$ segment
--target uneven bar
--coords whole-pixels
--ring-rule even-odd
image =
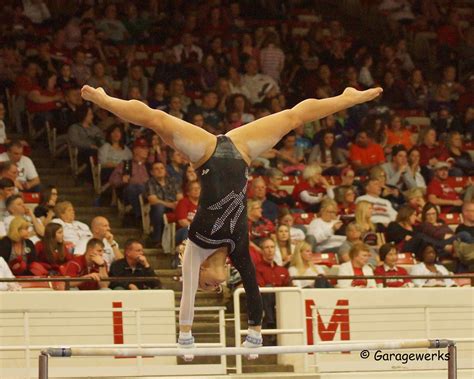
[[[454,346],[456,342],[446,339],[419,339],[421,340],[401,341],[383,341],[360,343],[342,343],[327,345],[322,344],[306,346],[274,346],[255,348],[234,347],[218,348],[209,347],[184,349],[182,348],[77,348],[73,347],[55,348],[50,348],[42,351],[43,354],[53,357],[94,356],[119,356],[123,357],[136,356],[148,357],[161,356],[182,356],[186,355],[203,356],[220,356],[247,355],[294,354],[324,352],[344,352],[368,350],[414,349],[421,348],[446,348],[450,346]]]

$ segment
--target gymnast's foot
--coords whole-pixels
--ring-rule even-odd
[[[84,85],[81,90],[81,95],[84,100],[92,102],[100,106],[102,106],[103,102],[107,95],[106,94],[103,88],[99,87],[98,88],[94,88],[88,85]]]
[[[255,348],[262,347],[263,343],[262,335],[261,333],[251,329],[249,329],[245,340],[242,345],[243,347],[250,348]],[[248,360],[254,360],[258,358],[258,354],[250,354],[246,356]]]
[[[178,340],[178,348],[183,349],[190,349],[195,347],[194,344],[194,338],[191,334],[191,332],[180,332]],[[190,362],[194,359],[194,355],[190,354],[185,354],[183,357],[184,361],[189,362]]]
[[[367,102],[372,100],[379,96],[383,91],[382,87],[373,88],[366,90],[362,91],[356,90],[357,89],[350,87],[348,87],[344,90],[343,95],[350,96],[351,100],[354,101],[355,104],[359,104]]]

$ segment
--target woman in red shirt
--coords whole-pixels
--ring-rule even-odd
[[[30,266],[30,270],[34,275],[39,276],[58,275],[59,271],[59,267],[69,261],[74,257],[67,247],[64,241],[64,234],[62,226],[59,224],[53,222],[46,225],[43,239],[36,243],[37,261],[32,263]]]
[[[34,86],[27,94],[27,110],[32,113],[41,113],[54,111],[59,108],[58,102],[63,101],[63,96],[61,92],[57,87],[57,75],[53,72],[49,72],[38,79],[38,85]]]
[[[404,268],[396,266],[398,258],[398,253],[396,248],[394,244],[388,243],[381,246],[379,253],[380,258],[383,262],[383,264],[376,267],[374,271],[374,275],[387,276],[387,277],[398,276],[408,276],[407,272]],[[385,279],[376,279],[377,287],[412,287],[414,286],[412,282],[409,278],[401,279]]]
[[[407,129],[403,126],[401,117],[395,115],[391,117],[389,128],[386,132],[387,134],[387,147],[391,147],[395,145],[401,144],[405,146],[408,151],[413,145],[412,138],[412,133]]]

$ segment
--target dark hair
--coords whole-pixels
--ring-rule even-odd
[[[399,208],[398,213],[396,218],[396,222],[400,223],[401,222],[406,222],[410,219],[408,218],[413,215],[416,211],[415,209],[408,205],[403,205],[403,206]]]
[[[12,140],[8,145],[8,147],[9,151],[12,147],[18,147],[23,149],[23,145],[20,140],[16,139]]]
[[[86,251],[93,247],[100,246],[103,248],[104,248],[104,244],[103,241],[97,238],[91,238],[87,243],[86,247]]]
[[[42,89],[46,89],[48,84],[49,79],[53,76],[56,76],[57,78],[57,73],[53,71],[46,71],[48,72],[44,73],[38,77],[38,84]]]
[[[56,234],[58,230],[63,226],[57,223],[51,222],[45,226],[45,230],[44,235],[42,239],[43,243],[43,247],[48,263],[65,263],[65,249],[64,242],[60,243],[56,241]],[[56,251],[58,255],[60,260],[55,260],[54,255]]]
[[[436,217],[438,220],[439,214],[439,212],[437,206],[433,204],[428,202],[423,207],[421,213],[422,211],[422,222],[426,222],[426,214],[429,210],[434,209],[436,212]]]
[[[8,210],[11,205],[14,201],[18,199],[22,199],[22,195],[18,194],[16,194],[9,196],[5,201],[5,208]]]
[[[141,245],[143,246],[142,242],[141,241],[137,239],[131,238],[132,239],[127,239],[124,245],[124,252],[126,252],[132,245],[136,243]]]
[[[331,134],[335,136],[335,135],[334,131],[330,130],[324,130],[322,133],[321,138],[319,144],[321,156],[321,162],[323,163],[327,162],[328,157],[326,155],[327,153],[325,148],[324,139],[326,135]],[[335,143],[334,142],[330,149],[330,153],[333,164],[335,164],[337,161],[336,153],[337,149],[335,145]]]
[[[5,162],[0,162],[0,175],[4,175],[2,174],[9,170],[11,166],[16,165],[10,161],[3,161]]]
[[[430,248],[434,250],[436,255],[436,250],[432,244],[428,243],[424,243],[419,249],[416,254],[416,259],[421,262],[424,262],[424,254],[427,249]]]
[[[387,254],[394,249],[396,250],[396,248],[395,244],[391,243],[386,243],[381,246],[379,250],[379,256],[382,262],[383,261],[384,261]]]
[[[77,108],[76,113],[76,119],[79,120],[79,123],[82,123],[86,116],[90,108],[87,104],[83,104]]]
[[[125,135],[123,126],[119,124],[112,124],[106,131],[106,138],[105,136],[106,141],[110,144],[112,144],[111,140],[111,136],[114,131],[118,129],[120,130],[121,134],[121,138],[119,142],[119,146],[123,149],[125,145],[124,139],[125,141]]]
[[[15,185],[13,181],[11,179],[7,178],[1,178],[0,181],[0,189],[4,189],[10,187],[14,187]]]
[[[184,189],[185,189],[185,193],[187,193],[190,189],[192,185],[198,183],[196,184],[200,184],[198,180],[192,180],[190,181],[189,181],[185,184]]]
[[[53,189],[57,189],[57,187],[53,185],[48,185],[47,187],[43,187],[40,193],[40,204],[44,206],[46,206],[49,201],[51,197],[51,194]]]

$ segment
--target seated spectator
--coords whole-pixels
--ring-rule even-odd
[[[10,179],[6,178],[1,178],[0,181],[0,222],[2,222],[7,215],[6,203],[6,199],[11,196],[14,195],[15,191],[15,186],[14,182]]]
[[[34,85],[27,94],[26,99],[26,107],[29,112],[34,115],[33,123],[41,123],[47,120],[53,119],[61,101],[63,101],[63,96],[61,92],[57,87],[57,77],[56,73],[52,71],[48,71],[39,76],[38,81],[38,85]]]
[[[92,109],[86,105],[82,105],[77,111],[79,122],[70,126],[68,130],[68,140],[70,144],[78,149],[78,158],[79,162],[89,164],[89,157],[93,157],[97,156],[98,149],[104,144],[104,137],[101,129],[93,124],[94,115]]]
[[[7,235],[0,240],[0,255],[8,264],[12,272],[16,276],[27,275],[31,275],[30,266],[37,258],[34,243],[29,238],[31,224],[22,217],[14,217],[9,225],[8,231]]]
[[[39,219],[36,218],[36,217],[30,208],[26,206],[22,198],[22,196],[17,194],[9,197],[6,201],[6,208],[9,214],[9,215],[4,218],[3,222],[5,230],[8,231],[11,221],[16,217],[21,217],[25,219],[30,225],[29,232],[29,237],[34,243],[38,241],[40,237],[44,235],[44,226]]]
[[[2,256],[0,256],[0,278],[12,279],[15,278],[10,268]],[[15,282],[1,282],[0,280],[0,291],[18,291],[22,289],[21,285],[19,283]]]
[[[161,242],[162,234],[164,226],[164,222],[163,217],[166,212],[174,212],[178,201],[182,198],[181,187],[176,183],[174,179],[168,175],[164,164],[160,162],[155,162],[151,168],[151,178],[146,182],[144,190],[144,196],[150,205],[151,206],[150,217],[150,221],[153,227],[153,231],[151,238],[155,244],[160,244]]]
[[[390,201],[386,200],[381,197],[382,187],[380,181],[377,179],[370,178],[365,182],[365,187],[366,195],[360,196],[356,199],[356,204],[362,201],[370,202],[373,206],[372,211],[371,221],[376,224],[379,223],[385,225],[395,220],[397,213],[393,207]]]
[[[432,238],[439,240],[441,240],[452,237],[454,233],[452,229],[441,220],[439,218],[439,214],[438,209],[435,205],[431,203],[426,203],[422,210],[421,219],[422,222],[417,226],[417,230],[422,233],[427,235]],[[469,233],[460,232],[460,233],[457,237],[463,240],[463,242],[470,243],[474,241]]]
[[[325,273],[324,269],[320,266],[313,263],[312,258],[313,253],[309,243],[302,241],[296,245],[294,253],[291,258],[291,263],[288,270],[291,277],[299,276],[314,276],[316,279],[293,280],[293,285],[300,288],[327,288],[329,283],[324,277]]]
[[[308,231],[307,235],[314,237],[315,243],[313,246],[313,250],[318,252],[331,251],[336,251],[339,246],[344,242],[347,237],[334,234],[341,228],[343,224],[337,216],[337,203],[331,199],[324,199],[321,204],[321,208],[319,213],[319,217],[312,220],[308,227]]]
[[[109,282],[104,279],[108,279],[107,265],[103,257],[103,241],[93,238],[87,242],[85,254],[73,257],[73,259],[60,266],[59,271],[64,276],[75,278],[89,278],[94,280],[92,281],[84,281],[70,282],[71,288],[76,288],[80,290],[87,290],[108,289]]]
[[[45,234],[41,241],[38,241],[35,246],[37,257],[37,261],[31,263],[30,268],[31,272],[36,276],[40,276],[59,275],[59,267],[64,264],[73,259],[74,256],[71,252],[64,240],[64,231],[61,225],[53,222],[52,222],[45,226]]]
[[[411,173],[408,169],[407,151],[404,145],[394,145],[392,148],[391,158],[392,156],[391,162],[386,163],[381,166],[385,172],[386,176],[386,184],[389,186],[395,187],[401,190],[412,189],[410,188],[419,187],[416,178]],[[417,174],[421,176],[419,173],[414,173]]]
[[[258,177],[253,179],[251,183],[251,189],[252,199],[260,201],[262,205],[263,211],[263,216],[273,222],[275,222],[278,216],[278,206],[272,201],[267,198],[267,185],[262,177]]]
[[[163,142],[157,134],[153,133],[147,137],[149,145],[149,154],[147,159],[147,163],[151,165],[152,163],[156,162],[160,162],[165,163],[169,159],[167,158],[168,154],[167,148]]]
[[[398,187],[387,184],[387,175],[382,166],[375,166],[370,170],[369,174],[369,178],[378,180],[380,184],[381,188],[381,192],[380,197],[385,199],[389,201],[394,209],[398,208],[402,204],[404,203],[404,199]]]
[[[428,102],[428,97],[429,93],[428,86],[425,81],[423,77],[423,73],[421,69],[414,69],[411,74],[408,84],[405,90],[405,97],[407,104],[408,108],[412,109],[416,109],[423,110],[427,108]]]
[[[16,165],[18,169],[18,175],[17,179],[21,186],[20,190],[31,192],[39,192],[40,188],[40,179],[34,164],[31,159],[23,154],[24,147],[20,140],[13,140],[9,146],[7,152],[0,154],[0,162],[8,161]]]
[[[294,227],[294,219],[292,215],[288,209],[283,209],[278,219],[278,225],[287,225],[290,229],[290,237],[292,241],[296,243],[305,240],[306,228],[302,225],[298,225],[298,227]]]
[[[296,202],[302,202],[304,209],[309,212],[315,212],[319,211],[321,201],[323,200],[324,195],[326,195],[333,199],[334,195],[333,188],[322,175],[322,170],[320,166],[316,164],[310,164],[312,165],[307,165],[303,171],[303,178],[295,186],[292,195]]]
[[[335,136],[333,132],[329,130],[325,130],[322,134],[319,144],[315,145],[311,151],[308,160],[308,164],[319,163],[323,170],[323,175],[333,175],[338,176],[346,165],[347,167],[347,160],[343,150],[335,146]]]
[[[449,133],[447,146],[449,154],[449,158],[448,159],[451,163],[450,175],[455,176],[470,176],[474,174],[474,163],[471,156],[468,152],[463,150],[463,141],[462,134],[456,131]]]
[[[128,74],[122,81],[121,94],[122,92],[122,98],[128,98],[131,87],[137,87],[140,94],[140,98],[145,99],[148,97],[149,87],[148,78],[144,75],[143,68],[140,64],[134,63],[130,66]]]
[[[58,191],[56,187],[50,185],[44,188],[43,188],[40,194],[40,200],[39,205],[35,207],[34,212],[35,217],[39,219],[45,227],[55,216],[54,209],[56,205],[58,197]]]
[[[101,180],[106,182],[115,168],[124,161],[131,160],[132,158],[132,153],[128,147],[124,144],[124,135],[123,126],[115,124],[107,129],[105,140],[107,141],[98,149],[98,162],[101,166]]]
[[[360,178],[356,179],[355,172],[350,166],[348,166],[341,171],[341,182],[339,186],[335,188],[336,193],[339,189],[339,187],[349,186],[353,187],[356,194],[356,197],[361,195],[364,191],[363,185],[360,181]]]
[[[103,62],[98,61],[93,64],[92,71],[92,75],[87,79],[87,84],[95,88],[102,87],[107,94],[113,96],[115,92],[114,89],[114,85],[112,77],[106,74],[105,66]]]
[[[97,216],[92,219],[91,223],[91,227],[92,237],[98,239],[102,241],[104,245],[104,251],[103,258],[107,264],[107,268],[110,268],[112,263],[116,260],[123,258],[123,254],[121,253],[120,248],[118,244],[114,239],[108,219],[102,216]],[[85,246],[81,247],[77,247],[79,251],[85,251]]]
[[[359,243],[364,243],[363,239],[361,238],[363,234],[362,229],[356,222],[351,222],[346,228],[346,239],[343,243],[337,250],[338,257],[339,263],[343,263],[349,261],[350,259],[349,253],[353,245]],[[371,255],[370,256],[368,263],[370,266],[374,267],[378,265],[380,260],[376,250],[373,246],[369,246]]]
[[[344,226],[355,219],[355,215],[356,203],[355,205],[356,194],[353,186],[339,186],[336,195],[336,199],[338,207],[338,215]]]
[[[174,182],[178,187],[182,188],[185,168],[185,160],[182,154],[179,151],[173,150],[169,153],[168,158],[169,162],[166,166],[167,176],[174,181]]]
[[[72,203],[68,201],[62,201],[57,203],[54,209],[57,217],[50,222],[58,223],[63,227],[64,235],[64,241],[71,243],[74,246],[74,255],[82,255],[86,252],[82,248],[92,236],[92,233],[88,225],[79,221],[75,220],[75,211]]]
[[[376,267],[374,271],[374,275],[385,276],[388,278],[386,279],[376,279],[377,287],[412,287],[414,286],[412,282],[409,278],[399,279],[390,279],[390,277],[395,276],[408,276],[408,272],[402,267],[396,265],[398,258],[398,253],[395,245],[388,243],[381,246],[379,250],[380,259],[382,260],[383,264]]]
[[[222,114],[218,109],[218,102],[219,100],[217,94],[214,90],[207,90],[203,96],[201,105],[193,107],[189,111],[192,115],[197,114],[201,114],[204,119],[204,123],[207,127],[208,131],[214,134],[221,134],[224,130],[223,120],[224,118]]]
[[[294,207],[294,200],[292,196],[285,190],[280,187],[281,183],[283,179],[283,173],[279,170],[275,168],[269,169],[268,178],[268,183],[266,193],[266,199],[271,202],[272,202],[280,207]],[[255,189],[253,191],[255,194]]]
[[[406,204],[413,208],[416,212],[417,216],[417,221],[421,222],[421,214],[422,210],[426,203],[426,202],[424,198],[424,192],[422,188],[418,188],[416,187],[404,192],[404,196],[406,200]]]
[[[371,246],[380,246],[379,236],[376,234],[384,231],[384,227],[382,224],[376,223],[373,222],[373,210],[374,206],[369,202],[365,201],[361,201],[357,203],[355,213],[355,222],[360,229],[362,234],[361,237],[363,242]]]
[[[76,88],[68,88],[65,92],[64,98],[66,99],[64,103],[56,114],[57,118],[53,125],[57,130],[58,137],[56,142],[58,146],[59,145],[66,142],[68,128],[72,125],[80,122],[78,109],[80,109],[83,104],[83,100],[81,96],[79,88],[75,87]]]
[[[232,94],[228,100],[228,109],[232,110],[233,112],[237,112],[242,125],[246,124],[255,120],[254,115],[250,113],[250,104],[246,96],[240,93]]]
[[[260,287],[282,287],[291,286],[289,273],[287,269],[278,265],[274,262],[275,252],[275,242],[270,238],[265,238],[261,241],[260,246],[262,253],[262,260],[258,263],[255,266],[257,282]],[[275,294],[270,293],[268,294],[262,294],[262,297],[264,316],[262,323],[262,327],[272,329],[276,327],[276,323]],[[266,343],[274,344],[276,340],[269,338]]]
[[[279,170],[286,174],[294,174],[302,171],[304,168],[303,159],[304,161],[304,154],[303,150],[296,146],[296,135],[294,130],[286,135],[282,139],[282,147],[278,150],[276,150],[277,166]]]
[[[462,232],[468,232],[473,238],[474,236],[474,202],[464,202],[462,209],[462,222],[461,224],[457,226],[456,231],[455,229],[456,234]]]
[[[340,265],[338,273],[339,276],[356,276],[361,278],[351,280],[349,279],[338,279],[337,286],[339,288],[359,287],[366,288],[376,288],[376,283],[374,279],[364,279],[364,276],[370,276],[374,275],[372,268],[367,264],[370,257],[370,247],[367,245],[362,243],[358,243],[353,245],[349,253],[350,258],[351,260]]]
[[[149,149],[147,141],[143,138],[137,138],[133,144],[132,159],[121,163],[116,167],[109,178],[109,182],[113,188],[123,191],[121,195],[126,204],[130,204],[133,209],[134,222],[139,225],[141,218],[141,210],[138,196],[144,192],[146,182],[149,180],[149,177],[145,163],[148,156]]]
[[[125,257],[117,260],[113,262],[108,273],[110,278],[117,277],[157,277],[144,254],[143,246],[140,241],[134,239],[130,239],[125,242],[124,249],[124,253]],[[139,281],[135,282],[133,280],[124,282],[111,280],[110,284],[110,288],[116,290],[132,290],[157,289],[161,288],[161,282],[152,280],[148,282]]]
[[[258,73],[258,63],[256,59],[249,57],[245,63],[245,73],[242,78],[242,85],[248,89],[249,93],[249,99],[252,104],[256,103],[261,102],[270,91],[274,91],[277,95],[279,92],[279,88],[277,83],[270,76]]]
[[[9,161],[4,161],[6,162],[0,162],[0,178],[5,178],[9,179],[13,181],[15,187],[14,192],[16,194],[23,190],[23,183],[18,180],[19,170],[15,163],[13,163]]]
[[[69,63],[65,62],[66,63],[62,63],[59,70],[59,74],[57,78],[57,85],[65,95],[65,92],[69,89],[73,89],[78,88],[78,84],[75,78],[74,77],[73,78],[71,65]]]
[[[450,275],[447,269],[443,266],[436,263],[437,258],[435,248],[428,244],[420,251],[419,250],[418,259],[422,262],[412,267],[410,274],[413,276],[420,275],[432,275],[434,279],[412,279],[416,287],[447,287],[456,286],[455,282],[451,279],[448,278],[444,279],[437,279],[436,276],[443,275]]]
[[[261,252],[260,248],[258,246],[263,239],[268,238],[275,232],[275,225],[269,220],[263,217],[262,212],[262,205],[260,201],[256,200],[248,200],[247,205],[247,212],[249,231],[249,237],[251,250],[253,249],[257,254]],[[257,255],[257,262],[259,257]]]
[[[295,247],[291,241],[290,228],[286,225],[279,225],[276,227],[275,240],[275,263],[281,266],[288,266],[292,257],[293,252]]]
[[[421,129],[418,138],[418,150],[420,154],[420,160],[419,164],[423,167],[428,166],[433,167],[439,161],[445,161],[449,156],[448,151],[437,143],[437,135],[435,129],[432,127],[426,127]],[[422,172],[426,180],[426,173]]]
[[[150,108],[154,109],[165,110],[167,106],[168,102],[168,101],[165,95],[166,93],[166,87],[165,83],[161,82],[157,82],[154,86],[153,88],[153,92],[150,98],[149,99],[149,104]]]
[[[201,186],[199,181],[196,180],[187,182],[184,192],[185,196],[178,201],[175,210],[175,217],[179,228],[176,233],[176,244],[178,245],[188,237],[188,229],[196,213],[198,205],[199,198],[201,193]]]
[[[433,166],[434,170],[434,176],[427,188],[427,197],[429,202],[440,207],[442,213],[448,213],[458,211],[463,203],[462,199],[453,187],[447,181],[448,177],[449,165],[448,163],[439,161]]]
[[[187,63],[191,60],[199,63],[202,61],[203,55],[202,49],[200,47],[193,43],[193,37],[190,32],[186,32],[182,34],[180,44],[178,44],[173,47],[173,51],[175,55],[177,63]]]
[[[355,142],[351,146],[349,150],[349,158],[352,165],[358,175],[366,175],[371,168],[385,162],[385,156],[382,148],[378,143],[371,142],[365,130],[360,130],[357,134]]]
[[[420,162],[420,152],[416,146],[408,151],[408,165],[406,169],[408,177],[410,178],[410,182],[416,182],[416,187],[421,188],[426,188],[426,183],[421,171]]]
[[[402,120],[400,116],[393,115],[390,120],[389,127],[387,131],[387,138],[386,147],[391,148],[397,145],[401,145],[405,147],[405,151],[409,150],[413,145],[412,137],[412,133],[402,124]],[[392,158],[397,154],[392,154]]]
[[[129,34],[126,28],[122,22],[118,18],[118,13],[116,4],[111,3],[106,6],[104,12],[104,17],[97,23],[97,28],[104,33],[104,38],[115,43],[120,43],[125,41],[129,38]]]

